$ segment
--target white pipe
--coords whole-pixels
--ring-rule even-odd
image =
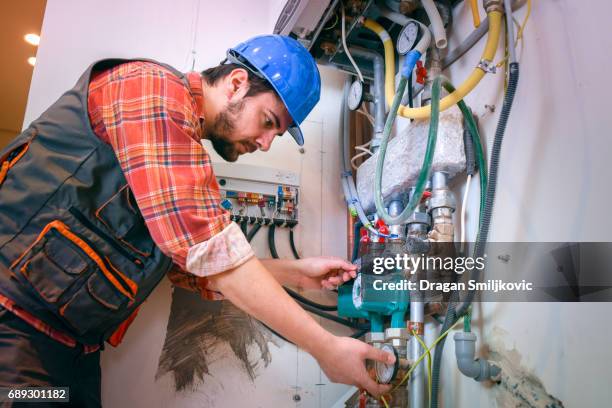
[[[438,10],[435,5],[434,0],[422,0],[422,4],[430,20],[436,47],[440,49],[446,48],[447,42],[446,34],[443,22]]]
[[[363,84],[364,80],[361,71],[355,62],[350,52],[346,42],[346,30],[345,26],[346,22],[344,7],[344,4],[341,4],[342,17],[341,26],[341,36],[343,48],[346,55],[352,64],[355,69],[359,79],[359,81]]]
[[[377,7],[379,7],[380,14],[384,17],[397,24],[404,26],[410,22],[414,22],[418,24],[423,34],[420,40],[414,48],[423,55],[424,55],[430,44],[432,35],[428,27],[422,23],[416,20],[409,18],[402,14],[393,11],[381,4]]]
[[[515,46],[514,30],[514,26],[511,0],[504,0],[504,5],[506,16],[506,23],[507,29],[506,34],[508,37],[509,61],[509,63],[513,63],[517,62]]]

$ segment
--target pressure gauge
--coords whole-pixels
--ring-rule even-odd
[[[410,21],[410,22],[406,24],[399,34],[396,46],[397,50],[400,55],[404,55],[408,53],[415,45],[419,34],[419,27],[418,23],[414,21]]]
[[[357,110],[360,106],[362,102],[363,98],[363,84],[360,80],[356,80],[351,84],[348,97],[348,106],[350,110]]]
[[[358,274],[353,284],[352,296],[353,304],[357,310],[360,310],[362,306],[363,302],[362,284],[361,282],[362,278],[362,274]]]
[[[384,384],[389,384],[396,378],[399,367],[399,357],[397,352],[394,347],[388,344],[384,344],[381,346],[381,350],[395,355],[395,364],[387,364],[377,361],[375,363],[375,369],[376,375],[378,382]]]

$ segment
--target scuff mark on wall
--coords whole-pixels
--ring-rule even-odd
[[[506,336],[507,332],[496,327],[493,331],[494,344],[491,347],[489,358],[502,368],[502,375],[501,382],[498,386],[494,387],[497,405],[500,408],[564,408],[563,402],[547,392],[545,387],[541,380],[532,372],[525,367],[521,365],[522,355],[514,348],[508,349],[504,344],[502,338]]]
[[[156,379],[167,373],[173,373],[176,391],[190,390],[195,391],[198,386],[205,381],[206,375],[211,375],[210,364],[217,349],[222,343],[227,343],[251,380],[256,378],[258,369],[262,363],[265,368],[271,361],[271,355],[267,344],[273,341],[271,333],[258,322],[234,306],[228,301],[205,301],[197,294],[176,287],[173,292],[171,310],[164,344],[158,365]],[[257,346],[258,355],[248,357],[252,346]]]

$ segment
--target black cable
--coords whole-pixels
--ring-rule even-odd
[[[291,249],[292,252],[295,259],[301,259],[300,255],[299,254],[295,245],[294,238],[294,232],[293,228],[290,228],[289,233],[289,241]]]
[[[273,223],[271,223],[268,228],[268,244],[269,248],[272,258],[277,259],[279,259],[275,244],[275,231],[276,225]]]
[[[257,223],[256,223],[247,234],[247,241],[250,242],[251,242],[254,237],[261,228],[261,224]]]
[[[519,64],[515,62],[509,64],[509,81],[495,135],[491,154],[485,203],[482,219],[476,240],[474,251],[474,258],[483,257],[486,246],[495,197],[502,142],[516,91],[519,77]],[[445,319],[440,332],[444,333],[462,316],[468,311],[475,295],[475,291],[469,291],[464,302],[457,308],[458,296],[456,292],[452,293],[449,302]],[[436,345],[435,349],[432,376],[431,408],[438,408],[438,398],[441,362],[446,336]],[[481,271],[475,268],[470,273],[470,279],[479,280]]]
[[[241,232],[242,231],[245,236],[247,236],[247,218],[240,223]]]
[[[297,345],[283,336],[279,333],[264,323],[260,321],[259,321],[263,326],[275,335],[285,341],[297,347]],[[369,329],[363,329],[355,332],[350,335],[349,337],[356,339],[358,339],[362,337],[367,333],[369,332]]]
[[[285,291],[293,298],[298,301],[302,303],[318,309],[322,311],[337,311],[337,305],[325,305],[317,303],[303,296],[289,288],[284,287]]]
[[[323,305],[312,301],[302,296],[296,292],[286,287],[283,287],[289,295],[303,304],[304,308],[306,309],[305,305],[320,311],[333,311],[337,310],[337,306]],[[270,224],[268,231],[268,243],[271,255],[275,259],[279,259],[278,253],[276,249],[275,242],[275,232],[276,224]],[[330,318],[325,315],[321,315],[321,317]],[[337,316],[329,315],[332,316],[337,318]],[[343,321],[339,323],[344,324]],[[334,320],[332,317],[330,320]]]
[[[369,324],[364,325],[355,323],[347,319],[342,318],[332,314],[324,312],[314,307],[305,304],[300,305],[306,310],[318,316],[335,322],[345,326],[360,330],[364,330],[369,328]]]

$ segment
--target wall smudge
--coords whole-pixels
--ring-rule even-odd
[[[505,347],[501,338],[508,333],[496,327],[493,332],[493,336],[497,339],[494,346],[491,347],[489,358],[502,368],[502,377],[501,382],[498,386],[494,387],[497,405],[500,408],[564,408],[563,402],[547,392],[545,387],[541,380],[533,373],[525,367],[521,365],[522,356],[515,348],[509,349]]]
[[[267,344],[273,341],[271,333],[258,322],[234,306],[228,301],[205,301],[199,295],[176,287],[173,292],[171,310],[164,344],[158,365],[156,379],[167,373],[173,373],[176,391],[190,390],[195,391],[200,384],[205,382],[205,377],[211,374],[209,365],[211,358],[217,347],[224,343],[228,344],[252,382],[257,377],[257,369],[262,363],[265,368],[271,361],[271,355]],[[257,346],[259,353],[255,358],[249,356],[250,346]]]

